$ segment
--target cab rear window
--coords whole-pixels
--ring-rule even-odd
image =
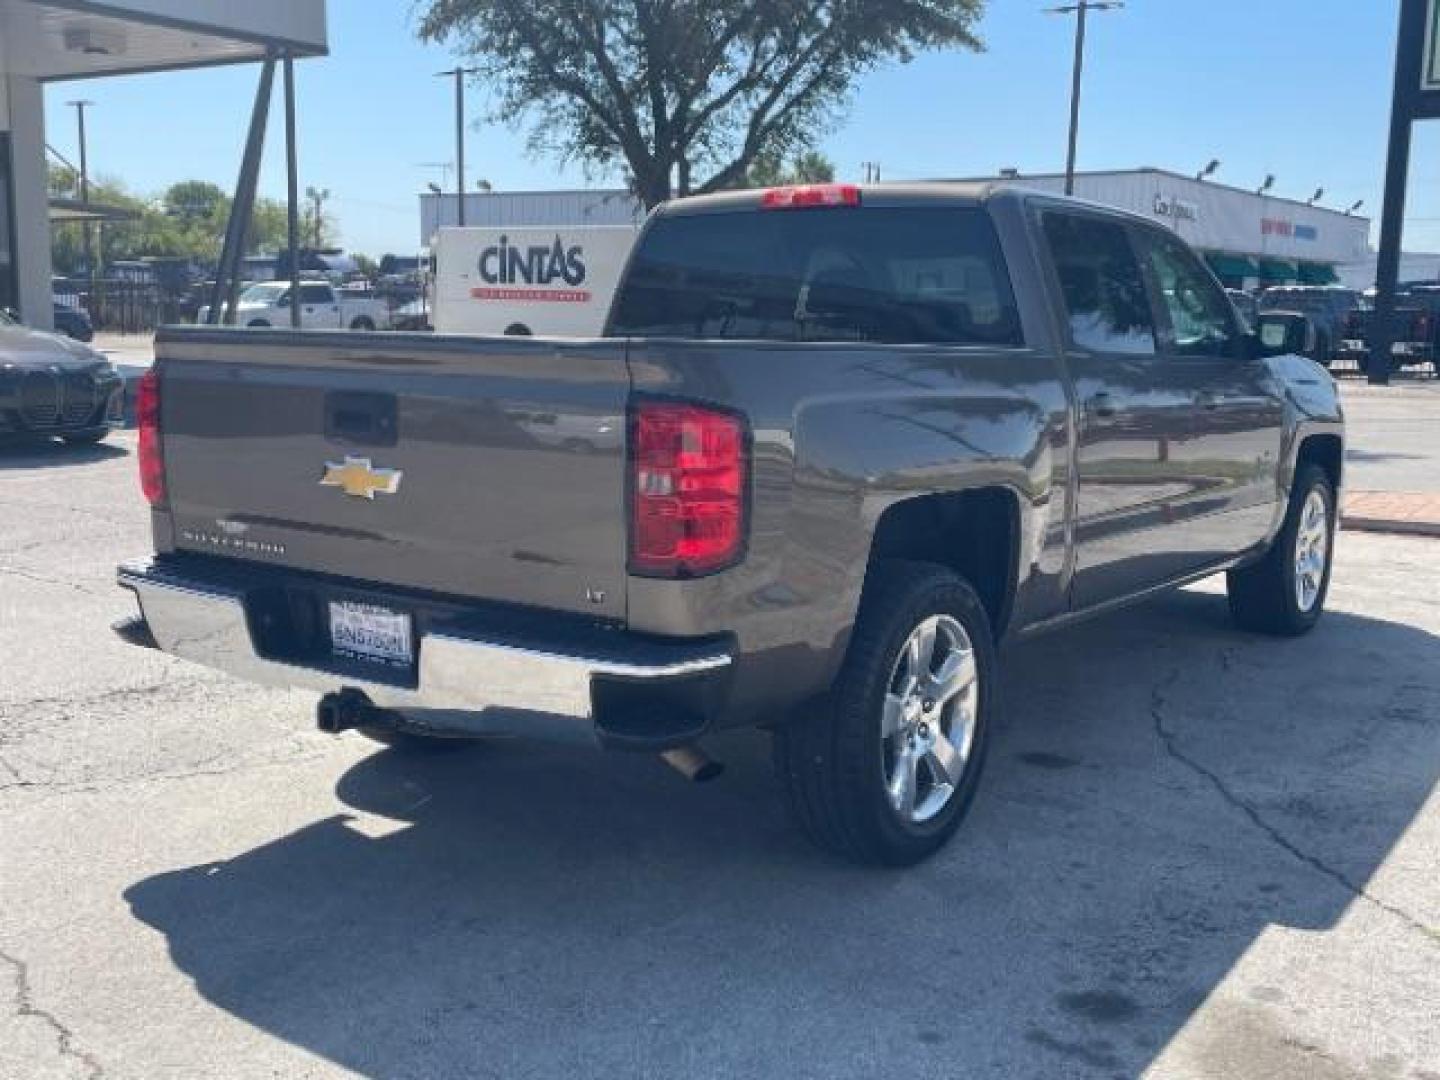
[[[723,212],[659,217],[646,232],[630,266],[610,323],[609,335],[725,339],[991,345],[1018,345],[1022,342],[1012,289],[991,220],[982,210],[966,208],[843,208]]]

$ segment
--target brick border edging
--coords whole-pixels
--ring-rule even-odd
[[[1342,514],[1341,523],[1342,530],[1349,531],[1440,538],[1440,522],[1418,521],[1410,521],[1395,519],[1377,518],[1360,515]]]

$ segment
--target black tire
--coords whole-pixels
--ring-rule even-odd
[[[362,317],[355,320],[351,325],[351,330],[359,332],[370,332],[376,329],[375,323],[370,318]]]
[[[1229,572],[1227,579],[1229,604],[1234,620],[1244,629],[1277,636],[1298,636],[1312,629],[1323,613],[1333,566],[1337,513],[1335,488],[1324,470],[1313,464],[1303,464],[1297,469],[1284,524],[1265,557],[1255,564]],[[1296,546],[1305,508],[1313,492],[1319,492],[1326,506],[1326,547],[1323,570],[1315,600],[1308,610],[1302,608],[1297,592]]]
[[[794,819],[818,846],[856,862],[897,866],[912,865],[932,855],[953,835],[971,805],[983,769],[994,699],[996,660],[990,621],[974,589],[958,575],[936,565],[895,561],[879,564],[872,572],[844,664],[830,692],[774,732],[775,767]],[[934,818],[919,824],[903,819],[889,799],[885,781],[881,716],[900,655],[913,630],[934,615],[951,615],[965,631],[973,650],[978,689],[969,753],[950,799]]]
[[[63,435],[62,439],[66,444],[76,446],[91,446],[99,444],[109,437],[110,431],[107,429],[99,431],[94,431]]]
[[[271,323],[262,319],[257,319],[247,323],[247,328],[271,328]]]

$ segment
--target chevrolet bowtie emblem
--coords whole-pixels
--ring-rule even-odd
[[[320,482],[321,486],[338,487],[348,496],[373,500],[377,493],[396,494],[403,476],[402,471],[390,469],[376,469],[370,459],[347,456],[342,463],[327,462],[324,475]]]

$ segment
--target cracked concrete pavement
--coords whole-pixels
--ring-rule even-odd
[[[416,757],[312,732],[310,698],[249,687],[113,641],[106,627],[129,609],[113,582],[114,563],[147,548],[128,435],[109,449],[4,453],[0,471],[0,1078],[594,1076],[1217,1077],[1438,1080],[1440,1053],[1440,541],[1345,535],[1329,615],[1310,639],[1281,643],[1234,632],[1215,582],[1007,653],[1004,720],[973,815],[956,843],[932,863],[904,874],[861,871],[815,855],[785,822],[758,734],[716,744],[731,768],[719,783],[692,789],[651,760],[505,742]]]

